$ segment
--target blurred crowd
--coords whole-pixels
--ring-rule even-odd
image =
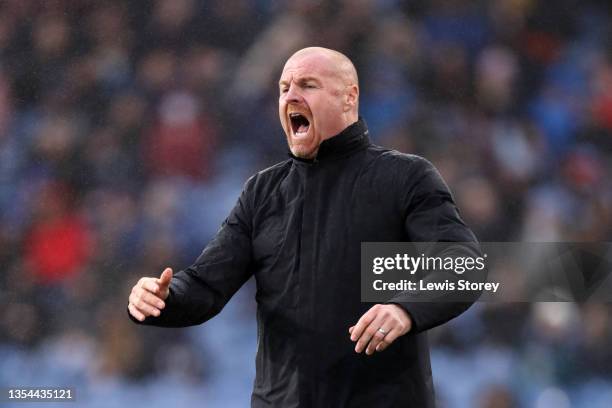
[[[156,276],[168,265],[178,270],[192,262],[216,231],[251,174],[286,157],[286,145],[277,115],[278,76],[287,57],[302,46],[321,45],[343,51],[354,61],[360,75],[360,111],[370,128],[372,142],[427,157],[438,167],[453,192],[463,216],[481,241],[612,241],[612,8],[607,1],[465,0],[404,1],[396,0],[205,0],[107,1],[79,0],[5,0],[0,3],[0,386],[74,386],[81,406],[121,407],[144,403],[149,406],[247,406],[254,373],[255,333],[253,285],[247,283],[216,320],[191,329],[140,328],[127,320],[126,307],[129,290],[140,276]],[[612,307],[608,304],[537,303],[477,304],[461,317],[430,333],[434,377],[440,407],[612,407]]]

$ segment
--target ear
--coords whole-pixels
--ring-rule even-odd
[[[351,110],[355,108],[357,105],[358,100],[359,96],[359,89],[357,85],[356,84],[352,84],[346,87],[348,88],[348,89],[345,95],[345,102],[344,111],[346,112]]]

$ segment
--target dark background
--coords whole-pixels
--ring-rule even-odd
[[[332,1],[163,0],[153,1],[5,0],[0,3],[0,386],[76,386],[80,407],[178,406],[247,407],[252,383],[256,333],[252,284],[248,284],[216,319],[198,328],[176,330],[137,327],[127,320],[125,308],[130,289],[140,276],[156,276],[168,265],[180,270],[196,257],[224,219],[249,175],[286,157],[286,144],[277,116],[277,81],[286,57],[303,46],[320,45],[344,51],[356,64],[361,80],[361,109],[375,143],[426,156],[437,166],[452,189],[464,218],[483,241],[612,241],[612,13],[606,1],[455,0],[413,1],[382,0]],[[477,304],[460,318],[430,333],[434,376],[440,407],[608,407],[612,405],[611,307],[607,304],[526,303],[518,304]]]

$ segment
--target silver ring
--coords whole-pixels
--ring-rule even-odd
[[[379,332],[383,334],[384,337],[387,333],[387,330],[386,332],[382,327],[378,329]]]

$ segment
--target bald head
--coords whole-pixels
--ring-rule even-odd
[[[319,47],[307,47],[296,52],[288,59],[287,63],[293,59],[308,56],[318,56],[327,61],[329,65],[326,67],[331,75],[335,75],[341,79],[345,85],[354,85],[358,86],[358,75],[353,63],[347,56],[335,50]]]

